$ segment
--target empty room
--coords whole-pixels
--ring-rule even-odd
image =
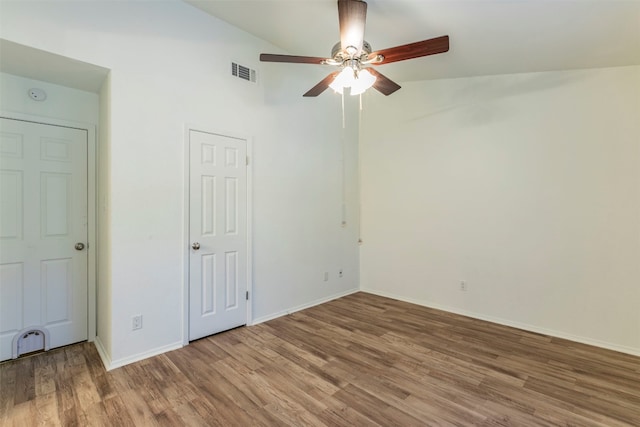
[[[611,0],[428,1],[406,0],[0,0],[0,424],[10,426],[50,425],[113,426],[466,426],[640,426],[640,2]]]

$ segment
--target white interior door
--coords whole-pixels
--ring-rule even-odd
[[[247,191],[246,140],[199,131],[189,130],[190,169],[190,219],[189,318],[189,341],[247,324]]]
[[[87,209],[87,132],[83,130],[10,119],[0,118],[0,361],[11,357],[12,339],[21,329],[44,327],[49,331],[51,349],[87,339]],[[76,249],[78,242],[86,247]]]

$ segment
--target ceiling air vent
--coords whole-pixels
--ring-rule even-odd
[[[232,61],[232,75],[241,79],[252,82],[256,83],[256,71],[247,67],[238,64]]]

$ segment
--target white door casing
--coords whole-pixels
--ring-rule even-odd
[[[247,184],[247,140],[238,138],[190,129],[188,133],[189,149],[189,267],[189,340],[194,340],[239,326],[247,324],[248,257]]]
[[[87,305],[88,233],[88,183],[87,178],[88,130],[0,118],[0,333],[0,360],[11,358],[11,341],[16,333],[26,328],[42,326],[48,330],[51,341],[49,345],[53,348],[88,339]],[[83,250],[74,249],[77,243],[84,245]]]

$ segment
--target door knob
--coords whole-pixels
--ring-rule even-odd
[[[79,242],[75,244],[75,249],[79,251],[83,250],[85,247],[85,245],[83,243]]]
[[[192,244],[192,248],[195,250],[199,250],[200,248],[200,244],[197,242],[196,242]]]

